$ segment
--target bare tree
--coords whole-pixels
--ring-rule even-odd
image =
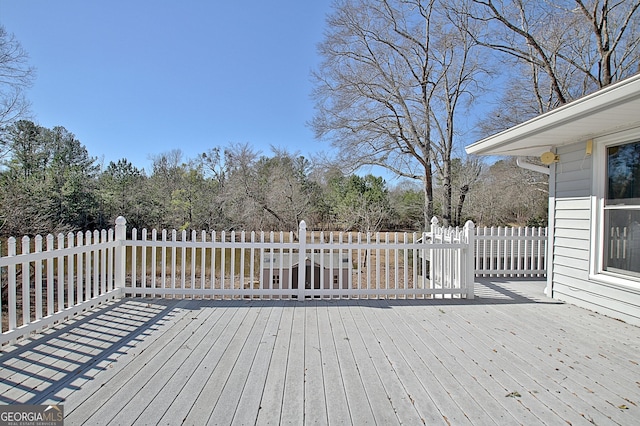
[[[457,189],[456,193],[457,199],[454,216],[452,222],[452,226],[462,226],[466,221],[463,217],[463,210],[466,199],[472,187],[476,186],[479,180],[480,175],[482,171],[482,164],[478,158],[466,158],[463,163],[462,159],[455,159],[452,162],[453,174],[453,187]]]
[[[478,182],[474,185],[475,190],[468,193],[467,200],[467,214],[476,224],[484,226],[527,225],[536,225],[545,224],[547,217],[548,195],[548,176],[540,173],[518,167],[514,158],[507,158],[484,168],[479,176]],[[528,160],[534,162],[537,160],[532,158]]]
[[[4,127],[18,119],[26,117],[29,108],[29,104],[24,96],[24,92],[32,83],[35,73],[34,68],[28,65],[28,56],[19,43],[12,34],[7,33],[4,27],[0,24],[0,128]]]
[[[525,77],[529,83],[527,94],[534,97],[537,113],[541,113],[634,74],[639,71],[638,64],[640,57],[640,0],[560,0],[550,1],[528,0],[463,0],[455,6],[478,21],[486,24],[483,31],[472,34],[479,43],[513,59],[520,65],[512,77]]]
[[[450,158],[456,134],[454,118],[461,108],[461,99],[470,96],[470,90],[480,69],[475,60],[479,57],[468,54],[474,42],[454,25],[438,0],[421,1],[417,0],[396,1],[346,0],[337,3],[333,13],[329,18],[326,38],[318,49],[324,60],[314,75],[316,83],[314,95],[318,112],[312,123],[317,137],[330,139],[338,149],[343,163],[352,171],[363,165],[379,165],[400,176],[422,181],[424,196],[424,226],[428,224],[433,214],[433,170],[435,162],[444,180],[450,183]],[[451,218],[450,196],[444,219],[448,223]]]

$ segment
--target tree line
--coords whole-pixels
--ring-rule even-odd
[[[101,229],[112,226],[117,216],[125,216],[130,227],[163,229],[296,231],[302,219],[313,229],[373,231],[384,229],[421,230],[429,224],[424,222],[422,191],[412,182],[404,181],[391,186],[380,176],[345,174],[338,169],[283,150],[273,149],[269,155],[264,155],[247,144],[234,144],[209,149],[195,158],[185,158],[179,150],[154,155],[150,172],[135,166],[125,158],[102,165],[72,133],[63,127],[46,128],[27,120],[20,120],[3,128],[1,140],[2,157],[0,173],[0,236],[15,236]],[[506,161],[489,167],[479,175],[467,201],[468,208],[461,209],[460,223],[468,219],[487,224],[532,223],[545,220],[546,196],[540,175],[532,174],[530,187],[523,188],[520,179],[525,171]],[[457,158],[455,179],[464,179],[464,171],[470,168]],[[505,195],[509,197],[509,207],[502,207]],[[436,212],[442,204],[436,202]]]

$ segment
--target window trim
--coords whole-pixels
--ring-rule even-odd
[[[605,222],[604,218],[606,190],[608,180],[607,173],[607,147],[640,141],[640,128],[635,128],[594,139],[593,143],[595,148],[592,160],[593,173],[591,207],[591,231],[589,273],[589,279],[613,286],[640,289],[640,278],[630,275],[604,270],[605,240]]]

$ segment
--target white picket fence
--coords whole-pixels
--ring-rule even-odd
[[[43,237],[37,236],[32,240],[25,236],[21,241],[21,249],[18,254],[16,238],[7,239],[7,251],[0,258],[0,281],[2,285],[0,296],[0,303],[2,314],[0,345],[69,318],[76,314],[111,299],[122,297],[121,287],[124,282],[124,261],[125,247],[121,242],[124,238],[125,228],[118,230],[107,230],[91,232],[46,237],[46,247],[43,247]]]
[[[547,228],[537,227],[477,227],[475,241],[475,275],[479,277],[546,277]]]
[[[472,262],[471,251],[474,224],[459,230],[434,226],[430,233],[377,233],[373,234],[308,232],[303,221],[295,239],[293,233],[199,232],[152,232],[132,230],[132,237],[127,243],[130,248],[130,263],[124,291],[126,295],[195,297],[212,298],[224,297],[273,298],[356,297],[436,297],[451,296],[473,297],[473,269],[468,267]],[[438,261],[429,261],[428,253]]]
[[[125,296],[200,298],[216,299],[235,298],[285,299],[390,297],[405,298],[473,297],[474,272],[478,273],[478,247],[490,255],[479,263],[490,267],[480,270],[485,274],[541,274],[540,261],[516,261],[542,249],[529,243],[535,240],[524,231],[525,242],[493,245],[496,241],[506,241],[500,233],[475,237],[474,225],[470,222],[462,229],[442,228],[433,220],[430,233],[341,233],[307,232],[305,222],[301,223],[298,233],[191,232],[131,230],[128,240],[125,218],[117,218],[115,229],[64,235],[6,240],[6,252],[0,252],[0,271],[2,316],[0,345],[64,320],[106,301]],[[513,255],[513,260],[499,265],[490,263],[498,253]],[[524,268],[535,263],[537,268],[527,272]]]
[[[473,297],[473,270],[472,266],[473,223],[459,230],[434,226],[430,233],[385,233],[367,234],[308,232],[303,221],[295,239],[293,233],[200,232],[185,233],[131,230],[131,238],[127,239],[126,219],[118,218],[114,230],[73,234],[22,239],[20,252],[16,238],[7,239],[7,252],[0,259],[0,268],[2,319],[0,345],[70,317],[105,301],[125,296],[189,297],[218,299],[231,298],[305,299],[320,297],[364,298],[373,297],[423,298],[428,297]]]

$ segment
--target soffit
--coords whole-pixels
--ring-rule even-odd
[[[587,140],[640,124],[640,74],[639,74],[570,103],[502,132],[479,141],[466,147],[467,154],[486,155],[537,156],[556,147]]]

